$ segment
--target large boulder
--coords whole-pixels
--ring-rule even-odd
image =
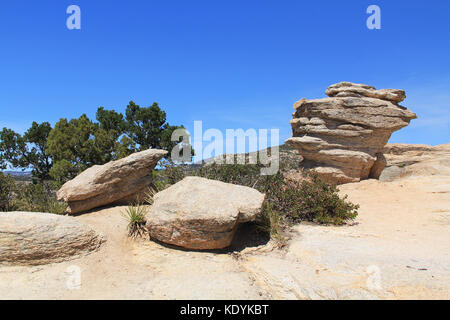
[[[35,265],[59,262],[87,254],[99,248],[101,244],[105,241],[103,237],[88,226],[70,217],[44,213],[18,212],[8,212],[6,213],[0,213],[0,264],[19,265]]]
[[[133,154],[125,158],[102,165],[96,165],[86,170],[72,180],[63,185],[57,193],[58,200],[63,200],[68,203],[67,213],[75,214],[105,205],[116,203],[125,203],[135,201],[137,196],[141,196],[147,189],[152,180],[152,171],[160,159],[166,155],[167,151],[155,149],[151,149]]]
[[[256,190],[248,187],[235,185],[199,177],[188,177],[154,196],[154,202],[147,215],[147,228],[152,238],[162,242],[190,249],[217,249],[224,248],[230,245],[238,224],[255,220],[260,213],[265,196]]]
[[[342,82],[329,87],[326,92],[329,98],[309,100],[303,99],[294,104],[295,111],[291,123],[293,136],[285,142],[296,148],[304,159],[303,168],[313,169],[326,181],[337,184],[355,182],[371,177],[378,178],[387,162],[381,154],[392,133],[408,125],[411,119],[417,118],[416,114],[398,104],[407,96],[403,90],[389,89],[377,90],[373,87],[361,84],[356,84],[348,82]]]

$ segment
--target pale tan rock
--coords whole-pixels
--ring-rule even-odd
[[[331,97],[311,100],[303,99],[293,105],[295,110],[291,123],[294,136],[285,142],[296,148],[304,159],[302,166],[309,169],[314,169],[325,180],[331,183],[339,184],[359,181],[371,177],[378,177],[386,164],[381,154],[392,133],[408,125],[411,119],[418,118],[413,112],[397,104],[405,98],[404,90],[377,90],[373,87],[365,85],[345,82],[328,87],[327,94]]]
[[[444,144],[436,146],[432,146],[420,144],[405,144],[397,143],[395,144],[389,144],[384,147],[383,151],[387,161],[387,167],[382,173],[380,180],[385,181],[391,181],[405,177],[435,175],[450,175],[450,144]]]
[[[199,177],[186,177],[185,179],[155,195],[154,202],[147,215],[147,228],[152,238],[162,242],[190,249],[218,249],[228,247],[232,240],[238,224],[255,220],[260,213],[265,195],[249,187],[235,185]]]
[[[78,213],[102,206],[115,203],[127,203],[142,195],[147,189],[152,180],[152,171],[160,159],[166,155],[167,151],[155,149],[151,149],[145,151],[139,152],[122,159],[105,164],[100,166],[96,165],[84,171],[74,179],[64,184],[57,193],[58,200],[63,200],[68,202],[68,207],[67,212],[71,214]]]
[[[387,160],[386,159],[382,153],[377,153],[376,156],[377,158],[374,164],[371,169],[370,174],[370,178],[379,179],[380,176],[387,164]]]
[[[335,84],[331,86],[327,89],[326,94],[330,97],[355,97],[355,96],[376,98],[384,100],[388,100],[397,103],[403,101],[406,97],[405,91],[396,89],[386,89],[376,90],[375,87],[369,86],[362,84],[357,84],[349,82],[340,82],[342,83]]]
[[[61,216],[45,213],[17,212],[7,212],[5,213],[0,213],[0,264],[17,265],[37,265],[63,261],[90,253],[92,251],[97,250],[105,240],[102,236],[86,225],[78,221],[71,217]]]

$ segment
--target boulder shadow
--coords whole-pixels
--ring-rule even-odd
[[[237,230],[230,246],[226,248],[227,252],[239,252],[247,248],[253,248],[265,245],[270,241],[270,233],[262,230],[258,224],[254,222],[248,222],[240,225]]]

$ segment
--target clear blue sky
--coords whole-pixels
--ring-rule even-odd
[[[405,0],[288,1],[240,0],[177,1],[21,0],[4,2],[0,5],[0,127],[9,127],[23,133],[33,121],[54,123],[61,118],[79,117],[83,112],[93,119],[98,106],[123,111],[130,100],[146,106],[156,101],[167,111],[170,124],[183,124],[192,131],[193,120],[203,120],[203,128],[256,128],[280,128],[281,142],[291,135],[289,122],[293,103],[301,98],[321,98],[329,85],[341,81],[366,83],[381,88],[405,88],[408,97],[403,104],[418,114],[419,118],[392,136],[391,142],[438,144],[450,142],[450,0],[419,1]],[[66,29],[66,8],[71,4],[79,5],[82,11],[82,30]],[[380,5],[382,15],[382,30],[366,29],[366,8],[371,4]]]

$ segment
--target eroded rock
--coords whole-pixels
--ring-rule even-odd
[[[155,195],[154,202],[147,215],[147,228],[152,238],[162,242],[190,249],[217,249],[224,248],[230,245],[238,224],[255,220],[260,213],[265,195],[249,187],[235,185],[199,177],[186,177],[185,179]]]
[[[64,261],[69,259],[87,254],[99,248],[101,244],[105,241],[104,237],[86,225],[70,217],[44,213],[18,212],[8,212],[4,213],[0,213],[0,264],[21,265],[38,265]]]
[[[73,214],[78,213],[102,206],[115,203],[125,203],[132,202],[136,197],[141,196],[147,189],[152,180],[152,171],[160,159],[166,155],[167,151],[155,149],[151,149],[145,151],[139,152],[122,159],[105,164],[100,166],[96,165],[86,170],[72,180],[63,185],[57,193],[58,200],[65,200],[68,204],[67,212]]]
[[[397,143],[386,145],[383,150],[384,155],[387,161],[387,166],[383,171],[380,177],[380,181],[392,181],[401,178],[413,176],[420,176],[439,175],[446,176],[450,175],[450,144],[445,144],[434,146],[419,144],[408,144]]]
[[[397,104],[405,98],[405,93],[401,90],[389,89],[377,90],[373,87],[361,84],[342,82],[329,87],[326,92],[329,98],[309,100],[303,99],[294,104],[295,111],[291,123],[294,136],[285,142],[296,148],[304,159],[303,164],[304,168],[313,169],[326,181],[338,184],[359,181],[366,178],[379,176],[385,166],[385,162],[381,156],[383,148],[388,141],[392,133],[408,125],[411,119],[417,118],[416,114]]]

